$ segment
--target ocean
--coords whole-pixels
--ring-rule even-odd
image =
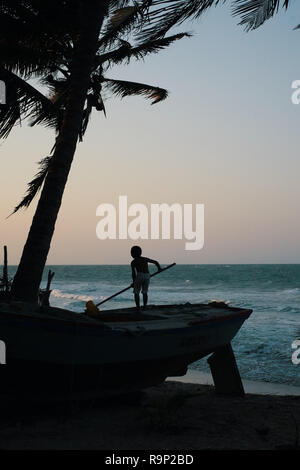
[[[149,294],[149,304],[186,303],[204,303],[214,300],[222,300],[233,306],[253,309],[253,313],[244,324],[232,343],[242,378],[257,381],[279,383],[300,386],[300,366],[292,363],[292,342],[300,338],[300,265],[227,265],[179,265],[151,279]],[[42,287],[45,287],[48,268],[56,272],[52,284],[51,305],[71,309],[78,312],[83,311],[87,300],[100,301],[129,285],[131,281],[131,270],[129,265],[112,265],[60,266],[46,266]],[[132,288],[126,292],[102,305],[100,310],[134,306]],[[205,358],[192,364],[189,368],[203,371],[210,371]],[[16,267],[9,267],[9,274],[13,276]]]

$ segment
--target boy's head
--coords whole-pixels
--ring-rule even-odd
[[[142,252],[142,249],[138,246],[133,246],[131,249],[131,255],[133,258],[137,258],[137,257],[141,256]]]

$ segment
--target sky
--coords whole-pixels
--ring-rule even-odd
[[[122,264],[130,261],[129,247],[138,243],[146,256],[158,259],[163,263],[300,263],[299,175],[300,171],[299,144],[300,106],[291,102],[291,83],[300,78],[300,32],[292,29],[300,23],[300,5],[295,0],[288,11],[282,11],[258,30],[246,33],[231,14],[227,4],[209,10],[199,20],[182,24],[180,31],[193,31],[193,38],[183,39],[159,54],[111,71],[110,77],[141,82],[167,88],[170,94],[167,100],[153,106],[142,97],[129,97],[122,100],[110,99],[106,102],[107,118],[101,113],[94,113],[84,141],[78,145],[48,258],[48,264]],[[96,209],[102,202],[118,206],[119,195],[127,195],[129,205],[140,202],[148,207],[154,203],[205,204],[204,235],[204,247],[197,251],[185,251],[185,240],[99,240],[96,235],[96,226],[100,219],[96,215]],[[14,130],[7,140],[0,143],[1,162],[0,244],[8,246],[9,264],[18,264],[36,205],[7,218],[26,190],[26,185],[37,170],[36,162],[49,153],[54,141],[54,132],[41,127],[29,128],[24,124]]]

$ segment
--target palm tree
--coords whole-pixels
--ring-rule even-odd
[[[112,65],[144,57],[150,53],[156,52],[188,34],[184,33],[165,37],[171,28],[180,24],[189,18],[197,18],[210,7],[218,4],[221,0],[143,0],[139,1],[123,0],[72,0],[45,2],[38,0],[9,0],[0,2],[0,48],[1,54],[0,79],[5,80],[8,88],[8,105],[0,109],[0,137],[7,137],[15,124],[21,119],[31,116],[33,125],[44,124],[55,128],[57,136],[52,154],[41,161],[40,171],[30,183],[27,194],[15,210],[28,206],[41,187],[42,191],[12,287],[13,296],[22,300],[35,301],[49,250],[64,190],[78,141],[83,137],[92,109],[105,112],[102,92],[105,88],[122,97],[137,94],[145,95],[156,103],[167,97],[167,90],[149,85],[110,79],[105,75]],[[242,15],[242,23],[254,29],[274,13],[280,4],[280,0],[234,0],[234,14]],[[25,80],[33,77],[39,78],[51,92],[50,97],[45,96]],[[130,33],[136,42],[133,46],[128,40]],[[283,0],[283,6],[288,7],[288,0]]]
[[[87,1],[85,12],[82,4],[78,3],[78,10],[81,6],[81,18],[78,17],[78,35],[74,42],[73,53],[68,95],[52,160],[51,169],[47,172],[41,197],[35,214],[17,273],[12,286],[12,292],[15,297],[25,300],[36,301],[38,288],[49,248],[57,215],[61,202],[63,192],[74,154],[81,125],[83,109],[89,84],[90,72],[92,67],[101,26],[108,8],[107,2],[97,2]],[[31,93],[31,100],[26,96],[23,102],[8,107],[4,122],[6,126],[18,118],[18,113],[23,110],[25,111],[32,106],[33,95]],[[28,24],[36,12],[32,9],[27,8],[27,3],[22,1],[23,12],[21,18],[21,23],[25,20]],[[6,10],[2,13],[7,16],[11,13]],[[26,93],[23,87],[21,92]]]
[[[64,190],[78,141],[85,132],[92,109],[105,112],[102,94],[103,88],[120,97],[132,95],[144,95],[155,103],[167,98],[167,90],[145,84],[111,79],[105,75],[112,65],[128,62],[133,58],[143,58],[150,53],[155,53],[188,34],[182,33],[147,41],[139,39],[134,46],[127,41],[128,34],[133,31],[139,36],[146,21],[150,6],[158,2],[146,0],[136,3],[124,0],[62,2],[63,9],[57,1],[55,6],[60,18],[58,24],[47,23],[49,13],[53,13],[53,4],[48,8],[37,0],[32,2],[2,2],[0,12],[0,26],[11,23],[9,27],[1,29],[0,50],[4,51],[1,56],[0,79],[5,80],[8,90],[8,104],[0,112],[0,135],[5,138],[20,118],[31,117],[31,124],[44,124],[55,128],[57,135],[53,153],[42,160],[40,171],[30,183],[27,194],[15,210],[28,206],[39,189],[43,186],[34,217],[12,287],[12,295],[20,300],[36,301],[38,290],[49,249]],[[38,91],[27,79],[32,77],[39,78],[52,94],[48,97]],[[21,23],[20,31],[16,36],[8,31],[16,31]]]

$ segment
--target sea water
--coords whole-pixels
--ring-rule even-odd
[[[149,304],[192,303],[204,303],[214,300],[222,300],[233,306],[253,309],[253,313],[244,324],[232,343],[241,375],[245,379],[288,384],[300,386],[300,366],[292,363],[292,342],[300,338],[300,265],[284,265],[177,265],[169,270],[151,279],[149,294]],[[70,309],[79,312],[84,310],[86,301],[91,300],[97,303],[132,283],[130,265],[46,266],[42,286],[45,287],[48,268],[56,272],[52,284],[51,305]],[[101,310],[134,306],[132,289],[131,289],[101,306]],[[205,358],[190,365],[191,369],[209,371]],[[12,276],[15,270],[12,266],[9,271]]]

